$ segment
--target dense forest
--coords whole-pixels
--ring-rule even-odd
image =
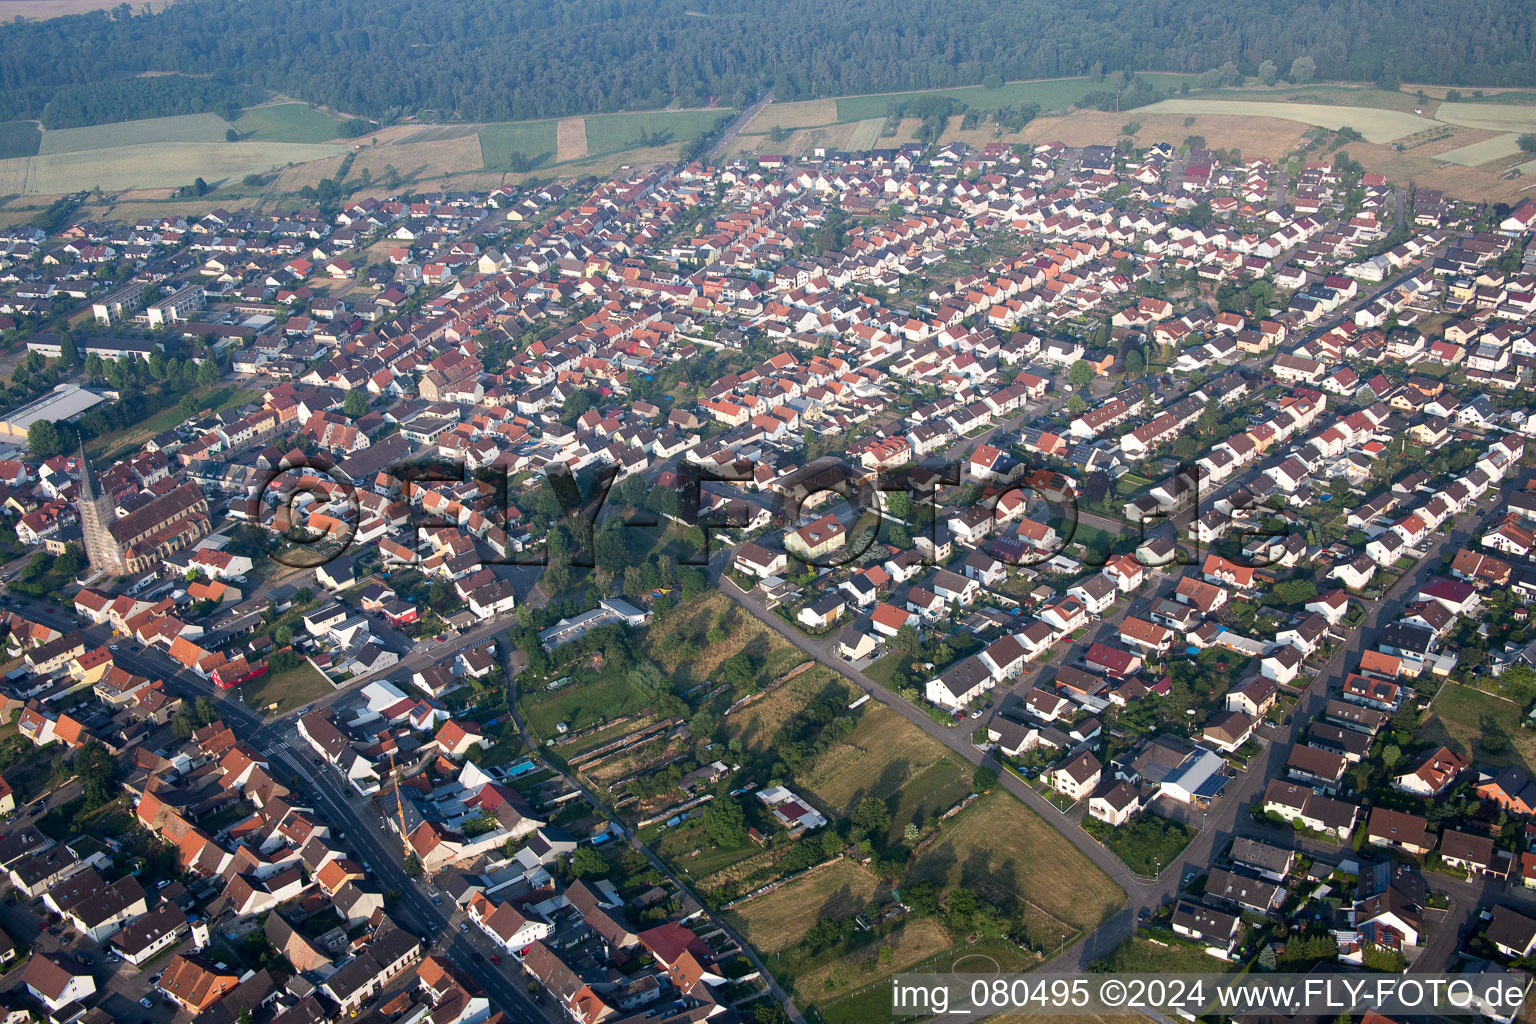
[[[1202,72],[1232,61],[1248,73],[1267,60],[1285,69],[1299,55],[1314,58],[1319,78],[1370,81],[1389,79],[1484,86],[1536,84],[1535,0],[1397,0],[1385,4],[1354,0],[1090,0],[1072,5],[1049,0],[979,0],[963,5],[925,0],[504,0],[184,0],[153,14],[134,14],[126,3],[111,11],[0,26],[0,118],[38,117],[59,91],[152,72],[213,75],[381,119],[419,112],[478,120],[506,120],[669,105],[735,104],[769,84],[781,99],[978,84],[993,74],[1008,80],[1078,75],[1091,69]],[[192,91],[134,87],[114,103],[90,103],[120,117],[182,112],[197,99]],[[210,86],[204,109],[216,110],[229,99]],[[58,111],[57,123],[73,123],[78,102]]]

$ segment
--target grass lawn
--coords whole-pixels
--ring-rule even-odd
[[[892,688],[891,678],[899,671],[905,671],[909,661],[908,656],[901,651],[893,651],[876,661],[865,670],[865,674],[879,684],[887,688]]]
[[[259,140],[296,143],[316,143],[329,141],[338,137],[340,129],[340,120],[304,103],[281,103],[246,109],[233,125],[241,135]]]
[[[110,463],[127,452],[138,449],[148,440],[157,434],[172,428],[183,419],[174,405],[150,416],[136,425],[94,439],[87,444],[88,454],[103,463]],[[197,397],[201,408],[210,408],[216,412],[247,403],[259,401],[262,392],[252,389],[242,389],[229,384],[212,389],[195,388],[191,393]]]
[[[1485,760],[1502,764],[1519,763],[1529,772],[1536,771],[1536,735],[1523,727],[1524,716],[1519,706],[1501,697],[1447,680],[1435,697],[1429,715],[1419,727],[1416,739],[1443,744],[1480,762]],[[1484,746],[1494,736],[1502,736],[1506,745],[1499,749],[1497,740],[1493,740],[1494,749]]]
[[[1174,862],[1195,836],[1196,831],[1181,823],[1146,812],[1119,826],[1110,826],[1096,819],[1084,818],[1083,829],[1114,853],[1131,871],[1150,878]]]
[[[239,685],[236,689],[239,698],[248,706],[258,709],[264,714],[284,714],[333,692],[334,688],[325,677],[306,661],[295,668],[281,673],[271,673]],[[268,708],[275,703],[277,708]]]
[[[546,120],[488,125],[479,132],[484,167],[494,170],[506,169],[513,152],[521,152],[535,167],[555,160],[556,148],[556,120]]]
[[[546,740],[557,736],[556,725],[564,721],[570,732],[577,732],[616,717],[641,711],[645,704],[644,698],[621,675],[578,673],[577,677],[546,697],[532,694],[522,697],[519,703],[526,720],[539,739]]]

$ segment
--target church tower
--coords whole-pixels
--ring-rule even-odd
[[[92,466],[88,460],[82,440],[79,451],[80,471],[78,510],[87,557],[93,571],[110,575],[124,575],[128,570],[120,547],[109,529],[116,518],[110,496],[104,492]]]

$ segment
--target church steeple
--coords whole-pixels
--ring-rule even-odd
[[[101,490],[101,485],[87,456],[82,436],[80,441],[78,457],[80,468],[79,490],[81,502],[94,502]]]
[[[127,571],[127,566],[120,546],[111,533],[111,527],[116,518],[112,499],[106,494],[87,456],[82,439],[79,449],[79,476],[77,504],[86,554],[93,570],[119,576]]]

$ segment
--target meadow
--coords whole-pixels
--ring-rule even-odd
[[[230,123],[211,112],[127,121],[81,127],[44,131],[39,151],[40,155],[70,154],[110,148],[160,144],[225,142]]]
[[[1499,696],[1453,682],[1446,682],[1435,695],[1429,713],[1419,727],[1415,739],[1442,744],[1481,763],[1487,761],[1497,764],[1519,764],[1528,772],[1536,772],[1536,734],[1522,727],[1525,719],[1520,706]],[[1482,747],[1479,742],[1496,735],[1503,737],[1508,747],[1496,750]]]
[[[341,122],[336,118],[305,103],[290,102],[265,105],[246,109],[233,125],[242,137],[263,141],[294,143],[318,143],[333,140],[339,136]]]
[[[630,149],[641,145],[645,137],[659,138],[667,143],[685,143],[713,129],[722,118],[728,118],[732,112],[726,108],[692,110],[640,112],[589,116],[585,118],[586,148],[588,154],[601,154]]]
[[[482,154],[482,167],[495,170],[506,169],[514,152],[519,152],[536,166],[554,161],[557,147],[556,122],[551,120],[489,125],[481,129],[478,135]]]
[[[1054,828],[1009,794],[994,790],[942,825],[940,839],[922,851],[910,877],[949,886],[964,885],[975,889],[984,899],[1007,908],[1024,922],[1031,943],[1053,948],[1086,929],[1092,929],[1122,905],[1125,897],[1116,885]]]
[[[842,919],[861,912],[880,887],[879,879],[852,860],[845,859],[813,871],[769,893],[751,900],[728,913],[748,941],[756,948],[768,953],[778,952],[801,941],[813,925],[822,919]]]

